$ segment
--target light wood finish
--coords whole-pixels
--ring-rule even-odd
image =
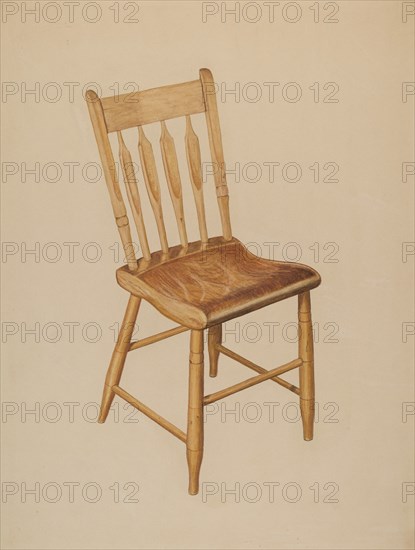
[[[181,246],[186,247],[188,243],[184,214],[182,194],[182,188],[176,151],[174,141],[171,135],[168,131],[165,122],[162,120],[161,125],[162,130],[161,134],[160,143],[165,173],[174,210],[180,238]]]
[[[171,433],[176,437],[182,441],[186,443],[186,435],[184,432],[167,420],[147,406],[135,398],[127,392],[118,386],[113,386],[113,392],[122,398],[141,412]]]
[[[271,370],[250,378],[241,382],[206,396],[203,401],[204,405],[209,404],[228,396],[243,390],[284,373],[299,367],[302,363],[301,359],[297,359]]]
[[[200,79],[188,82],[160,87],[117,96],[106,97],[101,99],[108,133],[177,117],[205,112],[205,106]]]
[[[185,136],[187,163],[197,212],[200,235],[202,243],[206,243],[208,240],[208,235],[206,221],[205,208],[203,194],[203,183],[200,147],[198,138],[193,129],[191,122],[190,116],[186,116],[186,132]]]
[[[105,422],[114,397],[114,386],[119,384],[121,377],[126,357],[129,350],[132,335],[140,306],[141,300],[131,294],[117,340],[108,369],[105,382],[100,412],[98,422],[101,423]]]
[[[155,218],[160,240],[161,248],[164,253],[168,252],[168,245],[166,232],[163,217],[161,201],[161,196],[157,170],[152,146],[148,139],[147,139],[141,126],[139,128],[139,153],[145,182],[148,194]]]
[[[203,394],[204,383],[203,332],[198,330],[192,330],[190,342],[189,373],[188,423],[187,424],[187,458],[189,473],[189,494],[194,495],[198,493],[199,485],[199,475],[203,454]]]
[[[134,166],[130,152],[125,145],[121,132],[117,132],[119,147],[119,157],[122,170],[128,198],[135,223],[140,244],[144,259],[148,261],[151,257],[147,236],[142,213],[141,204],[136,178],[134,170]]]
[[[232,237],[229,207],[229,194],[226,179],[226,171],[223,150],[219,118],[217,106],[215,85],[211,71],[205,68],[200,70],[200,75],[205,103],[206,111],[206,119],[207,123],[211,156],[214,169],[214,177],[224,239],[229,241]]]
[[[131,343],[129,348],[129,352],[130,351],[141,348],[156,342],[160,341],[178,334],[190,330],[186,327],[180,326],[181,327],[176,327],[148,337]]]
[[[222,342],[222,324],[218,324],[213,326],[209,328],[208,333],[208,344],[209,360],[209,364],[210,370],[209,371],[210,377],[216,377],[218,370],[219,346]]]
[[[185,443],[189,474],[189,494],[197,494],[199,487],[199,475],[203,454],[203,406],[268,380],[276,383],[299,396],[305,440],[313,438],[314,399],[313,340],[311,318],[310,291],[321,283],[320,275],[310,267],[299,263],[269,260],[254,255],[237,239],[232,236],[229,207],[229,198],[215,86],[211,72],[201,68],[198,80],[107,98],[100,100],[93,91],[88,91],[86,97],[113,210],[128,264],[116,270],[117,282],[131,295],[106,377],[99,420],[104,423],[115,394],[119,396]],[[189,388],[186,434],[119,386],[127,353],[178,334],[190,329]],[[222,323],[298,294],[299,347],[298,358],[269,371],[222,345]],[[205,113],[217,200],[222,226],[222,236],[208,237],[200,144],[190,118]],[[181,180],[176,145],[166,123],[169,119],[183,116],[187,118],[184,140],[190,182],[196,207],[200,239],[194,242],[187,234],[183,198],[187,186]],[[205,396],[203,386],[204,376],[203,349],[204,329],[208,329],[209,372],[212,377],[217,376],[219,354],[224,355],[255,371],[258,375]],[[144,133],[143,126],[155,122],[161,123],[160,147],[167,184],[175,215],[180,241],[179,245],[169,246],[162,210],[162,194],[152,145]],[[178,323],[177,327],[131,342],[131,338],[141,299],[148,301],[163,315]],[[127,213],[117,177],[113,155],[108,135],[117,131],[121,166],[127,193],[143,256],[136,261]],[[140,201],[143,183],[146,188],[157,226],[161,250],[151,251],[149,244]],[[124,142],[122,130],[138,127],[138,150],[144,182],[134,172],[133,157]],[[278,375],[299,368],[299,388]]]
[[[298,295],[299,344],[299,356],[302,360],[302,365],[300,369],[300,406],[302,418],[304,439],[308,441],[313,439],[315,404],[314,369],[313,335],[312,330],[310,292],[305,292]]]
[[[261,374],[268,372],[263,368],[258,365],[229,349],[221,345],[217,346],[218,351],[227,356],[233,359],[247,367]],[[277,376],[275,376],[269,379],[275,382],[296,394],[300,396],[300,389],[294,385],[281,378]]]
[[[129,270],[135,270],[137,266],[126,209],[121,193],[119,185],[112,151],[108,137],[101,102],[94,91],[90,90],[86,94],[86,98],[90,116],[96,140],[108,190],[116,222],[128,264]]]

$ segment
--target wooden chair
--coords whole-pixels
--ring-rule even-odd
[[[116,221],[127,261],[126,265],[117,270],[117,281],[130,295],[125,315],[106,376],[99,420],[104,423],[115,395],[124,399],[186,444],[189,473],[189,494],[198,494],[199,474],[203,452],[203,406],[267,380],[272,380],[299,396],[305,441],[313,439],[314,397],[313,343],[309,292],[321,283],[320,275],[313,269],[301,264],[263,259],[248,252],[242,243],[232,236],[229,209],[229,199],[214,83],[210,70],[201,68],[198,80],[146,90],[135,93],[99,99],[94,91],[88,90],[86,98]],[[187,330],[191,330],[190,343],[189,389],[187,432],[181,430],[120,387],[120,381],[127,353]],[[226,321],[298,294],[299,349],[298,357],[288,363],[268,371],[222,345],[222,323]],[[208,238],[203,193],[203,184],[199,141],[192,127],[191,116],[205,112],[212,163],[217,169],[214,178],[223,236]],[[188,242],[183,205],[181,180],[174,141],[165,121],[176,117],[186,117],[185,143],[190,180],[193,192],[201,240]],[[204,329],[208,329],[208,347],[211,377],[216,377],[220,352],[259,374],[210,395],[204,395],[204,365],[203,342]],[[161,250],[150,253],[132,158],[123,140],[122,130],[138,126],[138,150],[146,188],[157,226]],[[142,127],[157,122],[161,124],[160,144],[166,179],[175,214],[181,245],[169,247],[162,212],[161,193],[153,149]],[[142,298],[180,326],[137,341],[130,341]],[[117,178],[117,173],[108,134],[117,132],[120,161],[131,211],[137,230],[142,256],[138,261],[135,256],[126,208]],[[299,367],[299,387],[287,382],[279,375]]]

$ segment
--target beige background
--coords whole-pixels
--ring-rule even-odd
[[[7,84],[3,105],[5,136],[3,140],[3,444],[3,548],[8,549],[294,549],[412,549],[413,482],[412,440],[414,423],[412,386],[413,306],[412,278],[414,255],[402,256],[402,247],[409,251],[412,234],[413,175],[402,181],[402,163],[413,162],[412,124],[414,95],[402,100],[402,83],[413,81],[413,15],[403,22],[402,11],[414,5],[397,1],[319,3],[319,23],[312,2],[287,3],[281,1],[271,23],[265,5],[247,7],[240,3],[240,22],[220,11],[202,22],[202,2],[190,1],[118,3],[120,22],[114,22],[116,2],[97,2],[102,14],[96,24],[83,20],[78,7],[72,23],[66,10],[56,23],[52,5],[35,21],[20,11],[3,21],[3,79]],[[141,89],[198,78],[199,67],[210,67],[222,90],[240,87],[240,97],[221,94],[219,104],[227,168],[241,167],[241,178],[229,175],[233,233],[265,257],[297,259],[318,269],[324,282],[312,295],[315,326],[318,417],[314,442],[304,443],[292,394],[268,382],[231,397],[208,410],[201,494],[189,498],[184,446],[141,415],[132,415],[119,399],[105,426],[95,424],[96,406],[113,345],[115,324],[121,320],[128,295],[114,284],[114,270],[124,259],[114,258],[117,235],[103,179],[92,181],[98,156],[82,92],[88,82],[96,82],[106,96],[132,82]],[[183,428],[185,424],[188,334],[139,351],[127,359],[123,387]],[[268,368],[295,357],[296,300],[289,300],[226,324],[226,344]],[[223,357],[218,380],[206,379],[207,393],[236,382],[250,373]],[[139,318],[139,335],[147,335],[172,325],[145,304]],[[211,179],[207,183],[212,233],[219,229]],[[330,162],[338,165],[337,182],[323,181]],[[329,81],[337,84],[336,102],[324,102]],[[175,236],[172,213],[165,194],[164,203],[170,231]],[[186,172],[182,171],[186,203],[192,200]],[[338,7],[337,24],[321,20]],[[267,173],[268,162],[278,162],[273,182]],[[269,100],[267,82],[277,82],[274,100]],[[195,122],[203,145],[207,141],[202,121]],[[292,161],[300,166],[303,174],[297,183],[293,174]],[[309,167],[319,162],[320,175],[316,183]],[[295,88],[303,93],[297,102],[289,101]],[[256,183],[253,163],[257,163],[263,175]],[[318,100],[310,88],[317,81],[321,93]],[[24,3],[4,2],[12,12]],[[176,121],[171,126],[178,136],[184,128]],[[39,175],[23,174],[38,163]],[[25,88],[38,89],[39,97],[25,94]],[[152,243],[157,238],[151,221],[149,230]],[[78,163],[71,178],[67,163]],[[129,12],[138,22],[122,22]],[[54,166],[63,173],[55,183]],[[68,483],[77,484],[70,499]],[[158,140],[157,126],[148,135]],[[68,242],[76,243],[71,259]],[[75,83],[72,98],[67,83]],[[252,101],[258,88],[263,97]],[[85,17],[94,18],[93,6]]]

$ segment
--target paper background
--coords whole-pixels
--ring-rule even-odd
[[[414,481],[412,447],[414,419],[412,354],[414,338],[412,277],[414,261],[413,212],[413,2],[385,1],[279,2],[272,20],[267,2],[140,2],[86,2],[74,7],[73,21],[65,3],[2,2],[3,16],[3,259],[3,462],[3,548],[8,549],[408,549],[413,548]],[[228,175],[233,233],[256,253],[276,259],[298,260],[320,271],[324,283],[312,293],[316,362],[316,392],[319,412],[313,443],[303,442],[295,395],[269,382],[230,397],[209,409],[205,427],[205,450],[199,496],[188,497],[185,447],[141,414],[133,414],[118,397],[106,425],[95,424],[104,377],[128,295],[115,284],[114,270],[124,263],[103,178],[96,176],[97,150],[82,92],[95,82],[104,96],[196,79],[200,67],[209,67],[220,86],[219,109],[227,167],[238,172]],[[122,387],[184,429],[186,419],[188,337],[186,333],[128,356]],[[225,344],[268,369],[295,357],[296,299],[291,299],[225,324]],[[253,374],[222,357],[217,380],[206,378],[206,394]],[[139,336],[146,336],[173,325],[144,303],[139,316]],[[210,235],[220,232],[211,178],[206,183]],[[177,239],[164,176],[160,171],[168,233]],[[182,159],[182,180],[189,212],[192,195]],[[151,244],[157,238],[142,186]],[[203,146],[207,143],[202,114],[195,125]],[[147,130],[157,150],[159,126]],[[194,213],[188,216],[189,231],[197,239]],[[176,136],[183,132],[181,121],[169,125]],[[240,21],[225,10],[239,9]],[[134,134],[128,133],[128,142],[134,152]],[[270,178],[269,163],[279,163]],[[33,6],[39,15],[25,15]]]

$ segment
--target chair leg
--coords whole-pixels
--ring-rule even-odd
[[[189,474],[189,487],[188,491],[190,495],[196,495],[199,490],[199,475],[203,454],[203,402],[204,380],[203,341],[203,330],[192,330],[190,342],[189,379],[189,394],[186,451]]]
[[[98,422],[103,424],[106,419],[113,400],[115,395],[111,388],[115,385],[118,385],[121,378],[122,373],[127,353],[128,352],[141,300],[140,298],[130,295],[129,301],[127,307],[117,340],[106,376]]]
[[[313,439],[314,416],[315,406],[314,369],[314,362],[313,339],[311,313],[310,292],[305,292],[298,295],[299,344],[299,357],[304,362],[300,368],[300,406],[302,418],[304,439],[308,441]]]
[[[222,323],[217,325],[213,326],[208,329],[208,342],[209,364],[209,373],[210,377],[217,377],[218,365],[219,351],[216,347],[217,345],[222,343]]]

